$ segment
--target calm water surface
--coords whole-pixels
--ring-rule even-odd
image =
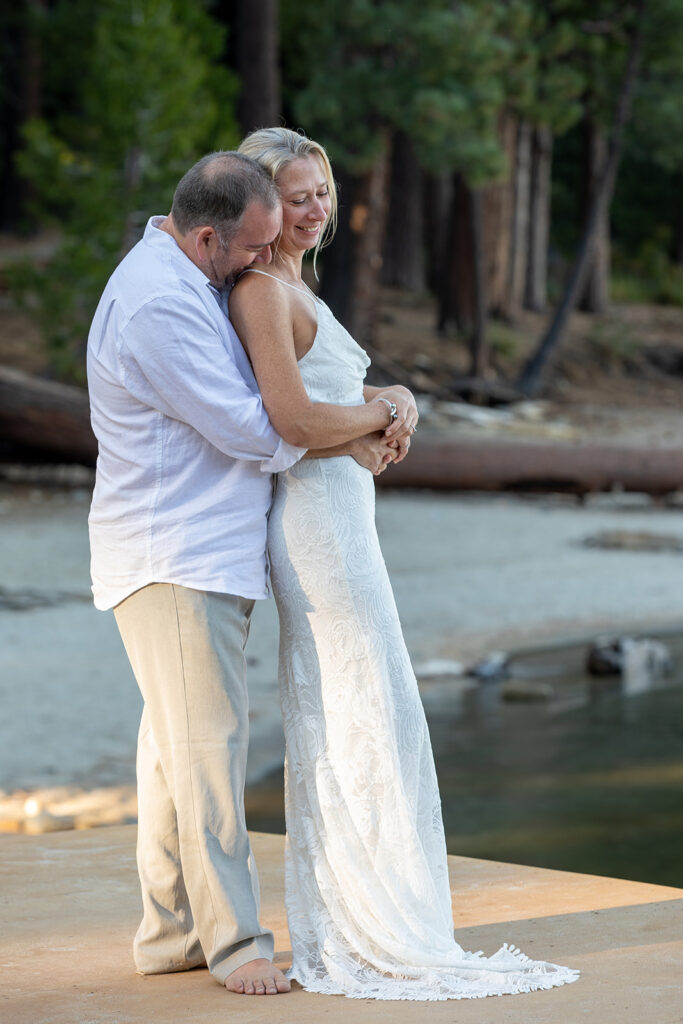
[[[663,637],[674,655],[674,672],[636,693],[627,694],[614,676],[594,681],[584,675],[585,646],[517,655],[512,663],[513,678],[552,685],[553,697],[543,702],[509,702],[501,699],[502,682],[479,682],[467,688],[457,679],[424,691],[441,792],[449,853],[648,881],[683,887],[683,637]],[[284,832],[280,772],[248,793],[248,819],[250,828]]]
[[[555,698],[543,703],[508,703],[500,698],[501,683],[483,683],[462,695],[460,708],[440,707],[439,713],[428,715],[440,782],[449,852],[513,862],[683,886],[683,640],[665,638],[674,655],[674,672],[640,693],[625,694],[617,678],[591,680],[583,674],[585,647],[519,656],[513,663],[514,675],[552,684]]]

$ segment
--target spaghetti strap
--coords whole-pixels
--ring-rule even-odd
[[[242,273],[255,273],[275,280],[281,284],[294,290],[307,297],[313,301],[316,306],[321,302],[310,289],[305,290],[268,273],[249,266]]]

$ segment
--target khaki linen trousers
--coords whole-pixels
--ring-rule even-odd
[[[137,854],[144,916],[134,941],[135,965],[143,975],[183,970],[206,964],[219,983],[248,960],[273,956],[273,935],[260,927],[258,881],[245,823],[243,801],[248,741],[248,700],[244,651],[254,602],[234,595],[208,593],[172,584],[150,584],[131,595],[114,609],[117,624],[144,700],[138,743],[137,769],[139,814]]]

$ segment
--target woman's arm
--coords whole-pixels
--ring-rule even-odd
[[[275,429],[285,441],[298,447],[324,449],[350,441],[375,431],[384,430],[389,440],[406,430],[411,420],[416,418],[412,403],[401,389],[387,389],[382,396],[396,403],[398,416],[392,423],[388,404],[378,396],[360,406],[343,406],[312,402],[306,393],[297,364],[294,342],[294,314],[293,299],[287,294],[290,289],[261,275],[249,274],[244,276],[233,290],[230,300],[230,314],[231,320],[250,358],[266,410]]]

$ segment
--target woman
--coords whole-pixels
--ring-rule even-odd
[[[454,941],[444,833],[429,736],[374,526],[374,487],[371,474],[353,459],[341,456],[305,459],[279,477],[269,523],[269,549],[273,587],[280,618],[280,686],[287,750],[285,789],[287,829],[286,900],[293,955],[292,976],[309,991],[362,998],[431,1000],[474,997],[547,988],[576,980],[576,971],[530,960],[505,945],[490,959],[463,951]],[[404,454],[418,415],[404,392],[363,388],[368,357],[301,280],[302,257],[312,250],[315,256],[335,221],[335,187],[328,159],[321,146],[285,128],[272,128],[250,134],[239,149],[269,169],[283,196],[283,226],[271,264],[246,271],[230,296],[231,319],[248,352],[271,420],[286,439],[304,447],[324,423],[331,402],[364,420],[370,405],[402,406],[391,429]]]

